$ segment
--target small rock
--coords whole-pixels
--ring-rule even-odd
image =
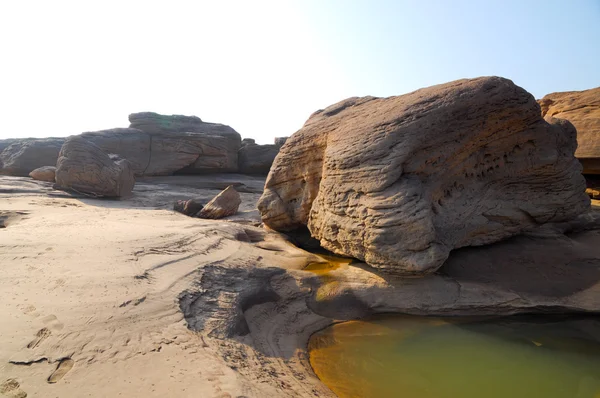
[[[55,180],[56,167],[52,166],[44,166],[36,169],[29,173],[29,176],[34,179],[37,180],[49,182],[54,182]]]
[[[241,198],[239,194],[232,185],[230,185],[209,202],[198,214],[198,217],[209,219],[219,219],[236,214],[241,203]]]
[[[198,212],[202,210],[204,206],[204,203],[198,199],[191,199],[187,200],[179,200],[175,202],[174,206],[174,210],[188,216],[195,216]]]

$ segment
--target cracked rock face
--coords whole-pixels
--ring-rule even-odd
[[[538,101],[541,107],[543,116],[569,120],[577,129],[578,148],[574,155],[582,162],[584,174],[600,174],[600,87],[589,90],[568,92],[559,92],[546,95],[545,97]]]
[[[539,105],[529,93],[508,80],[496,76],[468,80],[462,80],[423,89],[401,96],[385,98],[351,98],[314,113],[300,130],[290,137],[274,161],[258,206],[264,223],[275,230],[289,231],[306,226],[323,247],[336,253],[357,258],[374,267],[398,274],[419,275],[433,272],[441,266],[453,249],[492,243],[548,223],[570,220],[590,208],[581,167],[573,155],[577,146],[575,129],[569,122],[553,119],[548,122],[542,119]]]
[[[134,175],[129,162],[124,159],[120,159],[115,155],[110,156],[104,152],[96,145],[78,136],[68,138],[60,152],[56,169],[56,185],[62,189],[72,190],[86,194],[103,197],[124,197],[130,195],[135,184]]]

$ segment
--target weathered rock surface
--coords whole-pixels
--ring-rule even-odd
[[[41,167],[56,164],[61,147],[66,139],[63,138],[44,138],[40,139],[31,139],[17,140],[3,149],[0,155],[0,174],[18,176],[28,176],[31,171]]]
[[[55,166],[43,166],[32,171],[29,175],[31,178],[42,181],[51,182],[55,182],[55,178],[56,168]]]
[[[487,244],[536,228],[541,224],[572,219],[590,207],[580,165],[573,155],[577,145],[575,128],[568,122],[557,120],[543,121],[539,106],[530,94],[507,79],[496,77],[485,77],[471,80],[462,80],[423,89],[402,96],[386,98],[351,98],[314,113],[300,130],[288,139],[273,164],[258,206],[265,224],[276,230],[289,231],[306,226],[322,246],[334,252],[363,260],[374,267],[401,274],[418,275],[436,271],[454,248]]]
[[[241,137],[235,130],[228,126],[220,124],[203,122],[195,116],[164,115],[148,112],[131,114],[129,118],[131,128],[138,129],[149,134],[151,138],[151,155],[149,166],[145,171],[144,175],[162,175],[169,174],[175,171],[191,174],[213,172],[235,172],[238,168],[238,151],[241,145]]]
[[[144,175],[150,165],[151,157],[151,139],[150,135],[140,130],[131,128],[114,128],[99,131],[82,133],[80,136],[86,140],[95,144],[106,153],[116,154],[128,160],[135,174],[139,176]]]
[[[78,136],[74,136],[67,139],[60,152],[56,170],[56,186],[59,188],[102,197],[123,197],[131,195],[135,182],[133,171],[129,162],[125,159],[119,159],[116,155],[109,156],[96,145]]]
[[[600,87],[588,90],[567,92],[560,92],[549,94],[538,101],[541,107],[543,116],[569,120],[577,128],[577,135],[578,145],[575,155],[583,164],[583,174],[600,174]]]
[[[273,162],[279,151],[280,147],[275,145],[260,145],[252,143],[247,144],[242,146],[238,153],[239,158],[238,159],[239,169],[240,173],[249,174],[260,174],[264,175],[268,174]]]
[[[197,213],[199,218],[214,219],[219,219],[233,215],[237,213],[241,202],[241,198],[239,194],[232,185],[230,185],[216,196]]]
[[[18,139],[1,139],[0,142],[0,153],[7,147],[18,141],[21,141]]]

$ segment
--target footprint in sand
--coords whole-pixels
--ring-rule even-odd
[[[55,315],[49,315],[42,319],[43,323],[47,325],[49,329],[50,329],[54,331],[62,330],[64,326],[57,318]]]
[[[36,336],[27,346],[27,348],[34,349],[51,335],[51,331],[47,328],[43,327],[45,328],[40,329],[36,334]]]
[[[69,358],[65,358],[60,361],[55,371],[48,377],[47,381],[52,384],[56,383],[62,379],[73,367],[75,362]]]
[[[14,379],[8,379],[1,384],[0,385],[0,393],[8,397],[15,398],[27,398],[27,393],[20,389],[20,385],[18,381]]]

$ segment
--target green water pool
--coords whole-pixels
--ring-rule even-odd
[[[309,343],[310,361],[315,373],[338,397],[459,398],[600,398],[600,320],[592,318],[548,318],[512,317],[497,319],[447,319],[386,315],[367,320],[339,323],[313,335]]]

